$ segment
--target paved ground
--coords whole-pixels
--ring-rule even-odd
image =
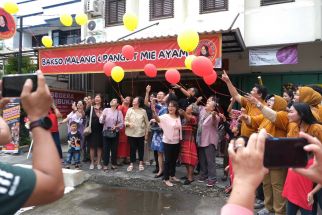
[[[219,179],[223,176],[222,162],[222,158],[217,158],[218,169],[217,173],[219,181],[213,188],[208,188],[205,183],[200,183],[195,181],[189,186],[178,183],[172,188],[165,186],[161,179],[155,179],[152,172],[155,166],[146,165],[144,171],[138,171],[138,164],[136,164],[133,172],[128,173],[126,170],[126,165],[119,167],[115,170],[109,170],[106,172],[97,169],[89,170],[89,163],[83,163],[81,169],[87,173],[89,180],[84,184],[76,188],[75,191],[65,195],[64,198],[53,204],[42,207],[38,207],[23,214],[89,214],[94,212],[94,214],[189,214],[209,214],[209,210],[215,214],[219,214],[220,209],[228,197],[223,192],[224,188],[228,183],[228,181],[224,182]],[[0,161],[15,164],[31,164],[31,158],[26,159],[27,153],[17,155],[0,154]],[[121,207],[117,206],[116,202],[111,204],[115,198],[108,193],[113,193],[117,196],[119,192],[123,193],[132,204],[126,206],[127,210],[120,210]],[[153,198],[158,204],[158,209],[154,211],[149,207],[150,203],[145,206],[146,210],[141,210],[141,206],[136,209],[136,205],[144,205],[147,203],[141,201],[142,195],[146,199]],[[176,176],[179,178],[185,175],[185,166],[178,166]],[[92,198],[106,199],[97,205]],[[78,209],[68,210],[66,205],[70,205]],[[65,145],[63,149],[65,156],[67,149]],[[84,204],[88,206],[84,207],[77,207]],[[138,201],[135,196],[141,196]]]

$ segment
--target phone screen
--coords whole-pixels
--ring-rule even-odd
[[[302,148],[308,144],[306,138],[270,138],[272,137],[266,139],[265,145],[264,162],[264,166],[269,168],[276,167],[286,167],[284,168],[293,167],[306,167],[308,159],[308,153]]]
[[[37,74],[19,74],[17,75],[7,75],[2,77],[2,96],[5,97],[20,97],[24,84],[27,79],[31,79],[33,83],[33,86],[32,91],[36,91],[37,87]]]

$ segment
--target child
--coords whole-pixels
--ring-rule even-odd
[[[72,158],[74,159],[75,169],[79,169],[80,161],[80,152],[81,140],[82,138],[80,132],[76,129],[78,128],[78,124],[74,121],[73,120],[70,124],[70,132],[69,132],[67,137],[69,149],[68,148],[68,153],[66,162],[66,166],[65,168],[69,169],[70,167],[69,165],[71,164]]]

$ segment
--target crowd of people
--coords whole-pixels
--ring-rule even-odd
[[[81,156],[86,163],[89,153],[90,169],[98,168],[108,172],[111,160],[111,169],[115,169],[121,163],[128,164],[127,171],[133,171],[137,162],[137,151],[139,156],[138,171],[144,171],[145,145],[149,144],[155,155],[156,168],[154,172],[157,179],[162,177],[166,186],[174,186],[179,180],[176,176],[176,168],[178,161],[185,165],[187,172],[182,184],[189,185],[194,181],[194,172],[199,171],[198,181],[205,182],[210,187],[214,186],[218,180],[215,159],[221,148],[227,149],[224,159],[230,180],[230,185],[226,191],[231,193],[228,202],[222,209],[221,215],[232,214],[249,215],[264,202],[264,208],[256,213],[261,214],[284,214],[295,215],[299,211],[303,214],[317,214],[317,207],[322,205],[321,189],[322,179],[322,159],[321,90],[312,86],[300,86],[293,91],[285,91],[283,97],[276,95],[268,95],[267,89],[261,84],[255,85],[249,94],[241,96],[231,82],[228,75],[224,72],[222,79],[227,85],[232,98],[226,114],[221,110],[217,96],[210,96],[207,100],[206,104],[202,104],[202,98],[197,96],[197,91],[194,87],[187,90],[177,84],[167,94],[163,92],[151,93],[151,87],[147,85],[145,98],[135,97],[132,102],[130,97],[121,98],[122,104],[114,97],[108,104],[104,104],[101,94],[95,95],[93,102],[90,96],[72,105],[72,112],[61,122],[59,110],[53,105],[49,90],[41,73],[38,74],[38,89],[31,93],[32,84],[29,79],[25,84],[20,98],[31,122],[30,127],[34,139],[33,159],[33,170],[0,163],[2,181],[8,181],[3,191],[7,190],[0,198],[3,213],[10,214],[23,206],[40,205],[54,201],[63,195],[63,179],[59,157],[69,169],[73,163],[77,169],[81,167]],[[305,168],[265,168],[263,164],[265,147],[265,141],[268,136],[279,137],[301,137],[307,139],[309,145],[304,146],[310,157]],[[59,139],[58,124],[68,123],[68,155],[64,160]],[[10,137],[10,131],[5,122],[0,117],[0,144],[4,144]],[[175,90],[179,90],[187,96],[178,100]],[[0,110],[10,99],[0,98]],[[232,109],[234,102],[240,103],[241,110]],[[57,149],[57,153],[51,153]]]
[[[76,169],[80,167],[80,158],[81,154],[84,162],[90,161],[89,168],[107,171],[116,169],[121,165],[128,165],[126,170],[130,172],[134,170],[144,171],[146,162],[150,163],[150,152],[146,150],[146,145],[153,152],[155,165],[154,178],[162,178],[166,186],[173,186],[181,180],[176,177],[176,167],[178,163],[186,166],[186,176],[181,178],[184,185],[188,185],[197,180],[204,183],[209,187],[213,187],[219,179],[217,175],[216,158],[220,153],[224,158],[225,175],[220,180],[225,180],[229,175],[230,185],[226,187],[225,193],[230,193],[233,188],[235,175],[232,162],[228,157],[228,142],[241,137],[246,144],[251,135],[263,129],[272,137],[299,137],[300,132],[304,132],[322,141],[322,108],[321,104],[322,98],[319,89],[312,86],[300,86],[295,89],[285,89],[282,96],[270,94],[267,88],[261,84],[255,84],[251,91],[242,96],[231,82],[228,75],[224,72],[222,79],[227,85],[231,98],[228,108],[224,111],[219,102],[219,98],[215,96],[209,96],[204,104],[202,96],[198,97],[198,90],[194,88],[186,89],[179,85],[175,85],[167,92],[153,92],[151,85],[146,87],[145,97],[128,97],[113,98],[105,104],[102,94],[97,94],[93,99],[89,96],[85,97],[83,101],[75,101],[72,105],[72,112],[59,123],[68,123],[68,156],[64,161],[67,168],[71,167],[72,159]],[[280,168],[270,168],[258,187],[256,193],[255,209],[260,209],[258,215],[271,214],[295,214],[298,209],[304,214],[316,214],[317,202],[321,207],[322,197],[321,187],[292,169]],[[53,105],[50,113],[59,117],[59,111]],[[55,141],[59,141],[57,137],[57,129],[54,125],[52,132]],[[61,159],[63,159],[59,142],[56,145]],[[307,164],[307,168],[313,165],[313,155]],[[233,109],[235,102],[239,104],[240,109]],[[184,94],[184,98],[178,98],[177,94]]]

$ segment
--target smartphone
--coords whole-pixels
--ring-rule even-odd
[[[308,154],[303,147],[308,144],[307,140],[304,138],[282,138],[268,137],[265,142],[264,165],[265,167],[269,168],[280,167],[278,168],[301,167],[306,167],[308,159]]]
[[[10,75],[6,75],[2,77],[2,97],[16,97],[16,98],[20,97],[22,90],[26,80],[29,79],[31,79],[33,83],[32,91],[36,91],[37,87],[37,74],[35,73],[31,74],[20,74]]]

